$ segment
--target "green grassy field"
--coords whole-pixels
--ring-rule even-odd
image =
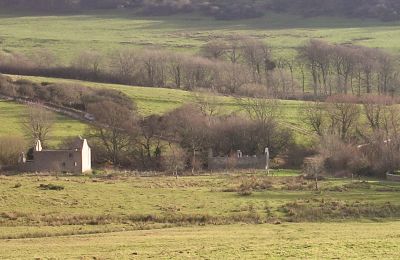
[[[27,116],[27,106],[19,104],[0,100],[0,136],[4,136],[8,135],[15,136],[20,136],[24,135],[24,130],[22,126],[22,123]],[[63,138],[81,135],[85,131],[86,125],[76,120],[74,120],[58,114],[56,114],[54,128],[50,136],[51,140],[50,139],[51,144],[58,144]]]
[[[213,36],[239,34],[250,35],[265,40],[279,55],[289,55],[293,53],[293,49],[311,38],[325,39],[331,42],[360,44],[372,47],[384,48],[399,54],[400,28],[400,22],[387,23],[371,20],[319,17],[311,18],[271,13],[262,18],[234,21],[218,21],[211,18],[198,15],[181,15],[166,17],[143,17],[124,10],[115,10],[113,11],[98,11],[75,15],[68,15],[50,16],[28,13],[12,13],[4,11],[0,14],[0,28],[1,48],[6,51],[20,51],[26,53],[33,53],[36,49],[43,48],[52,50],[65,61],[69,59],[76,52],[87,49],[95,49],[106,53],[121,47],[135,47],[158,46],[169,49],[183,50],[189,52],[196,52],[200,46]]]
[[[149,259],[276,259],[400,259],[400,222],[390,222],[388,223],[358,223],[286,224],[278,226],[272,225],[238,225],[210,227],[198,227],[122,232],[103,234],[15,240],[0,240],[1,255],[6,259]]]
[[[400,259],[400,184],[377,180],[353,181],[349,179],[327,179],[319,183],[319,191],[315,190],[315,181],[298,178],[299,171],[281,170],[273,177],[267,177],[260,173],[225,173],[174,178],[166,176],[141,176],[108,172],[109,175],[97,172],[92,176],[44,176],[38,175],[0,176],[0,259],[142,259],[146,258],[165,259],[287,259]],[[86,14],[50,16],[28,13],[12,13],[0,10],[0,52],[20,52],[32,54],[39,49],[49,49],[59,56],[62,62],[69,62],[73,55],[82,50],[92,49],[108,53],[118,48],[159,46],[166,49],[195,53],[209,38],[236,34],[251,35],[268,43],[277,55],[290,56],[295,52],[295,48],[311,38],[325,39],[331,42],[360,44],[365,46],[384,48],[394,53],[400,53],[400,22],[383,23],[378,21],[320,17],[312,18],[275,14],[255,19],[235,21],[218,21],[198,15],[179,15],[168,17],[141,17],[124,10],[90,12]],[[38,77],[22,77],[36,82],[77,83],[92,87],[117,89],[124,92],[136,102],[141,115],[162,114],[189,102],[197,101],[195,93],[180,90],[149,88]],[[0,135],[23,135],[21,122],[26,115],[26,106],[0,100]],[[302,101],[281,101],[280,119],[288,126],[306,128],[301,116]],[[86,125],[57,114],[57,122],[51,140],[82,134]],[[243,107],[232,97],[219,96],[215,98],[221,113],[241,111]],[[63,190],[50,190],[39,188],[44,184],[53,184]]]
[[[142,87],[122,85],[113,84],[97,83],[84,81],[52,78],[28,76],[16,76],[8,75],[16,79],[26,79],[38,83],[56,83],[79,84],[90,87],[107,88],[118,90],[128,95],[137,104],[139,112],[140,113],[145,116],[153,114],[163,114],[190,102],[197,102],[198,93],[187,91],[173,89],[157,88]],[[304,122],[299,115],[301,115],[301,110],[303,106],[304,102],[300,101],[280,100],[280,111],[279,115],[281,120],[285,123],[304,128],[307,128]],[[243,107],[238,100],[233,97],[223,96],[216,96],[211,101],[216,103],[219,108],[218,112],[222,113],[243,112]]]
[[[400,204],[398,200],[400,184],[374,180],[362,182],[343,179],[330,179],[320,182],[320,191],[314,191],[314,182],[296,178],[298,171],[276,171],[276,177],[267,177],[260,173],[236,173],[174,178],[162,176],[152,177],[130,177],[121,173],[107,177],[103,175],[88,177],[0,176],[1,207],[0,212],[0,258],[11,259],[53,258],[84,259],[105,259],[158,258],[232,259],[240,257],[251,259],[280,258],[377,258],[398,259],[400,250]],[[251,182],[254,188],[252,195],[242,196],[235,190],[243,184]],[[40,184],[52,184],[64,187],[61,191],[40,189]]]
[[[8,75],[15,79],[26,79],[38,83],[55,83],[78,84],[90,87],[114,89],[121,91],[130,97],[137,105],[139,113],[144,116],[155,114],[163,114],[190,102],[199,102],[198,96],[211,95],[173,89],[141,87],[113,84],[97,83],[84,81],[52,78],[28,76],[18,76]],[[304,102],[300,101],[281,100],[279,103],[279,119],[285,127],[293,128],[296,135],[296,139],[300,142],[307,143],[311,141],[312,136],[304,135],[303,130],[309,131],[308,127],[302,119],[301,113]],[[0,119],[2,123],[0,130],[0,136],[12,134],[19,135],[23,133],[21,125],[22,117],[25,116],[25,106],[2,101],[0,105]],[[85,126],[83,123],[58,115],[52,139],[56,140],[64,137],[80,135],[84,133]],[[231,113],[244,113],[243,106],[236,98],[225,96],[213,96],[210,102],[214,102],[218,109],[218,113],[222,114]],[[298,127],[302,130],[300,132],[296,131]]]

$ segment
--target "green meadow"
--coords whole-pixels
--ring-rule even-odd
[[[210,97],[208,101],[215,104],[218,108],[218,113],[223,114],[236,112],[243,113],[243,102],[238,101],[238,99],[233,97],[203,93],[199,93],[175,89],[142,87],[114,84],[98,83],[76,80],[62,79],[41,77],[29,76],[18,76],[8,75],[16,79],[26,79],[38,83],[53,83],[78,84],[90,87],[115,89],[122,92],[131,97],[137,106],[139,113],[145,116],[153,114],[163,114],[190,102],[201,102],[206,97]],[[284,123],[293,126],[308,129],[301,117],[301,113],[304,101],[279,100],[279,117]]]
[[[267,176],[262,172],[225,172],[175,178],[154,173],[120,172],[95,170],[91,176],[46,176],[38,174],[10,176],[0,175],[0,258],[7,259],[273,259],[400,259],[400,184],[374,179],[357,180],[328,178],[319,182],[317,191],[315,181],[302,178],[297,170],[274,170],[274,176]],[[351,43],[386,49],[394,53],[400,53],[400,22],[385,23],[380,21],[321,17],[310,18],[271,13],[262,18],[234,21],[219,21],[198,14],[163,17],[143,17],[126,10],[115,10],[59,15],[0,11],[0,53],[21,52],[30,55],[42,49],[53,51],[62,63],[69,63],[76,53],[85,50],[95,50],[107,54],[119,48],[141,48],[154,47],[191,53],[197,53],[203,44],[215,37],[223,37],[235,34],[249,35],[262,40],[271,46],[275,55],[290,57],[295,53],[295,49],[313,37],[335,43]],[[199,102],[198,93],[172,89],[151,88],[41,77],[11,76],[16,79],[23,78],[39,83],[56,83],[79,84],[91,87],[115,89],[123,92],[135,102],[141,115],[164,114],[189,102]],[[27,106],[0,100],[0,136],[24,134],[21,122],[27,117]],[[309,141],[313,138],[300,133],[308,130],[302,117],[303,101],[279,101],[279,116],[283,125],[299,131],[296,135],[299,141]],[[56,113],[55,128],[51,137],[54,144],[63,138],[83,134],[87,125]],[[236,98],[220,95],[208,99],[219,107],[218,113],[243,113],[243,106]]]
[[[144,17],[126,10],[116,10],[112,11],[96,11],[78,14],[56,15],[52,16],[35,13],[24,13],[1,11],[0,16],[0,30],[1,48],[6,52],[20,52],[31,54],[38,49],[48,49],[54,52],[64,61],[68,61],[77,52],[90,49],[107,53],[119,48],[138,48],[156,46],[167,49],[191,52],[197,52],[201,46],[211,38],[236,34],[250,35],[262,39],[272,47],[275,53],[284,56],[289,56],[294,53],[294,49],[311,38],[325,39],[330,42],[341,43],[351,43],[374,47],[384,48],[396,53],[400,53],[400,48],[398,44],[400,40],[400,22],[393,22],[387,23],[374,20],[370,20],[322,17],[309,18],[298,16],[270,13],[263,17],[255,19],[232,21],[221,21],[195,14],[164,17]]]
[[[8,259],[110,259],[383,259],[394,260],[400,258],[400,243],[399,222],[382,223],[311,223],[275,225],[242,225],[191,227],[120,232],[101,234],[13,240],[0,240],[3,256]]]
[[[22,125],[22,122],[27,119],[28,115],[26,106],[12,102],[0,100],[0,136],[21,136],[26,135]],[[51,133],[50,138],[52,144],[57,144],[63,139],[67,137],[72,137],[80,135],[85,131],[86,125],[76,120],[63,116],[64,115],[55,114],[55,122],[53,131]]]
[[[398,259],[400,250],[400,204],[398,200],[400,184],[375,180],[327,179],[319,183],[319,192],[314,189],[314,181],[297,178],[299,172],[291,170],[275,171],[275,177],[267,177],[261,172],[222,173],[174,178],[166,176],[143,176],[110,172],[104,173],[97,172],[94,176],[86,177],[32,175],[0,177],[0,198],[2,206],[0,210],[0,237],[1,257],[7,259],[57,258],[80,259],[119,259],[146,258],[169,259],[173,258],[218,259],[235,259],[239,257],[249,259],[282,258],[304,259],[317,258],[360,259],[364,258]],[[241,185],[248,185],[254,188],[251,194],[244,195],[237,191]],[[59,190],[43,189],[47,184],[63,188]]]

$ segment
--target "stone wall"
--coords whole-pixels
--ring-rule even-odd
[[[266,156],[247,156],[239,157],[233,156],[231,157],[209,157],[208,160],[208,166],[209,170],[235,169],[265,169],[266,165]]]
[[[34,152],[33,156],[33,160],[19,165],[19,171],[30,172],[65,172],[79,174],[77,173],[82,173],[82,156],[81,151],[57,150],[46,150]]]
[[[386,175],[387,179],[387,180],[392,181],[396,181],[400,182],[400,175],[395,175],[387,173]]]
[[[80,174],[82,173],[91,171],[91,150],[86,139],[78,139],[71,149],[65,150],[43,150],[40,141],[37,141],[33,153],[33,159],[27,162],[24,154],[21,155],[20,162],[16,171],[25,172],[56,172]]]

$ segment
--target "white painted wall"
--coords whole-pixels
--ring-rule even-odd
[[[82,150],[82,173],[91,171],[92,170],[91,165],[91,149],[88,144],[86,139],[84,139]]]

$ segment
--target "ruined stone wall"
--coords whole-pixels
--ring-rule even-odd
[[[27,161],[26,163],[19,165],[19,171],[30,172],[64,172],[73,173],[77,174],[82,173],[82,156],[81,151],[57,150],[52,151],[50,150],[46,150],[44,151],[40,151],[34,152],[33,157],[33,161]]]
[[[397,181],[400,182],[400,175],[387,174],[387,180],[393,181]]]
[[[208,166],[209,170],[213,170],[234,169],[265,169],[266,165],[266,157],[264,156],[244,156],[242,157],[209,157],[208,160]]]

